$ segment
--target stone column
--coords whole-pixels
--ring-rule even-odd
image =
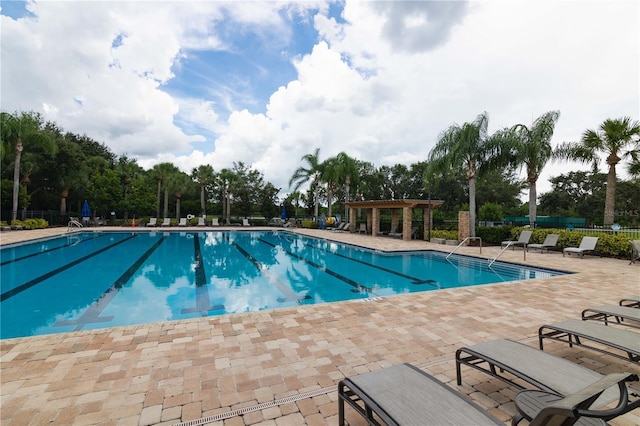
[[[469,231],[470,211],[459,211],[458,220],[458,241],[461,242],[466,238],[470,236]]]
[[[378,208],[372,208],[371,210],[372,222],[372,235],[373,237],[377,237],[379,233],[380,229],[380,209]],[[366,214],[369,215],[369,213]]]
[[[412,220],[411,222],[412,214],[412,208],[410,207],[403,207],[403,240],[408,241],[410,241],[411,237],[411,233],[412,229],[411,230]]]
[[[423,238],[424,240],[428,240],[428,231],[430,228],[433,232],[433,209],[431,208],[425,208],[427,209],[423,209]]]
[[[356,215],[356,209],[352,207],[350,207],[349,210],[349,216],[350,222],[353,226],[355,232],[355,222],[357,218]]]

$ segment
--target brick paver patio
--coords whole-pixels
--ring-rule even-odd
[[[0,341],[0,424],[5,425],[107,425],[206,424],[197,420],[205,417],[217,426],[270,425],[336,425],[338,404],[335,386],[341,378],[404,362],[413,363],[468,396],[508,424],[516,409],[511,399],[516,391],[498,380],[466,368],[463,372],[463,386],[456,386],[454,355],[458,347],[499,338],[508,338],[536,346],[539,325],[579,316],[582,308],[616,302],[622,297],[640,294],[640,265],[628,261],[590,256],[563,258],[560,253],[528,253],[524,262],[522,250],[507,251],[500,259],[575,272],[571,275],[510,283],[408,294],[366,301],[352,301],[97,330]],[[551,342],[544,349],[603,373],[618,371],[640,372],[638,365],[592,351]],[[297,232],[384,250],[434,249],[451,251],[451,246],[326,231],[297,229]],[[0,234],[1,244],[59,233],[67,229],[51,229],[39,231],[13,231]],[[458,252],[492,259],[500,248],[463,247]],[[622,426],[640,424],[640,409],[610,422]],[[365,424],[348,409],[348,421],[354,426]]]

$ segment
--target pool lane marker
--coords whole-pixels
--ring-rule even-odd
[[[160,240],[156,242],[141,256],[94,302],[76,319],[57,321],[53,326],[61,326],[78,325],[73,331],[80,331],[84,325],[91,323],[109,322],[113,320],[113,316],[100,317],[101,313],[111,301],[118,293],[123,286],[127,283],[140,268],[143,264],[160,245],[166,240],[167,236],[162,236]]]
[[[422,284],[429,284],[437,288],[439,288],[436,280],[430,279],[423,279],[404,274],[387,268],[376,265],[372,263],[350,257],[342,254],[334,253],[327,249],[319,246],[315,246],[304,242],[304,245],[310,248],[317,249],[339,257],[377,269],[412,281],[411,284],[417,285]]]
[[[204,268],[200,243],[198,233],[193,234],[194,245],[195,271],[196,306],[192,308],[185,308],[181,309],[181,313],[189,313],[200,312],[203,317],[208,315],[208,311],[216,311],[225,309],[224,305],[211,305],[208,291],[206,274]]]
[[[283,301],[294,301],[299,304],[302,304],[302,300],[307,297],[300,298],[300,296],[293,291],[289,286],[280,280],[268,270],[269,269],[256,259],[248,252],[235,242],[230,240],[226,232],[223,237],[226,242],[230,244],[235,248],[255,266],[261,273],[264,276],[287,298]]]
[[[74,243],[70,243],[67,239],[67,243],[58,247],[54,247],[43,251],[30,254],[17,258],[9,260],[4,261],[0,263],[0,266],[11,263],[19,261],[36,256],[43,254],[49,253],[56,250],[65,248],[86,242],[103,236],[105,235],[100,235],[92,234],[92,237],[90,238],[83,239]]]
[[[4,301],[58,274],[97,255],[102,253],[125,242],[137,236],[137,234],[132,234],[132,235],[111,245],[110,245],[62,266],[41,276],[31,280],[5,292],[0,295],[0,302]]]
[[[373,289],[369,287],[363,285],[322,265],[316,263],[297,254],[285,249],[285,248],[272,243],[261,238],[258,238],[258,242],[259,241],[270,246],[274,248],[279,248],[283,251],[291,256],[308,264],[319,270],[328,274],[344,282],[353,287],[355,292],[362,293],[366,292],[369,293],[373,293]]]

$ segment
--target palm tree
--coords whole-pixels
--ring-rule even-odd
[[[345,203],[350,202],[350,187],[352,183],[357,184],[358,182],[358,165],[357,161],[349,156],[345,152],[340,152],[335,158],[334,166],[336,167],[336,172],[338,176],[338,181],[344,185],[345,189]],[[349,221],[348,209],[345,204],[345,220]]]
[[[318,193],[319,189],[319,184],[321,173],[321,164],[319,160],[319,148],[317,148],[313,154],[306,154],[300,159],[307,162],[307,167],[302,166],[295,170],[289,182],[289,187],[293,187],[293,192],[297,191],[304,184],[311,181],[314,191],[314,217],[317,221],[318,213],[318,203],[319,197]]]
[[[229,224],[231,215],[231,203],[236,184],[238,180],[238,175],[232,170],[227,168],[223,168],[220,172],[217,177],[219,183],[218,185],[222,190],[222,199],[223,203],[222,208],[223,216],[226,220],[226,223]]]
[[[53,140],[43,129],[42,117],[38,114],[34,113],[17,113],[13,114],[2,112],[0,116],[1,144],[3,156],[12,149],[15,155],[14,162],[13,187],[12,214],[12,221],[17,218],[20,178],[20,168],[21,158],[25,145],[30,146],[40,146],[46,154],[53,155],[57,152],[57,146]]]
[[[214,170],[212,166],[208,165],[201,165],[198,167],[193,169],[191,175],[192,178],[199,183],[200,187],[200,196],[201,212],[201,216],[204,217],[206,213],[206,185],[214,180]]]
[[[154,175],[157,181],[157,217],[160,217],[160,203],[161,187],[164,186],[164,216],[161,217],[168,217],[168,201],[169,191],[168,182],[170,177],[175,173],[179,172],[179,169],[171,163],[166,162],[155,165],[152,170],[152,174]]]
[[[496,134],[494,140],[498,152],[496,161],[502,165],[509,165],[515,167],[525,167],[526,171],[529,190],[529,211],[530,225],[534,227],[537,217],[537,182],[541,172],[551,158],[553,153],[551,142],[556,123],[560,116],[560,111],[549,111],[536,119],[530,128],[523,124],[518,124],[507,130]]]
[[[487,134],[488,120],[488,112],[478,115],[473,123],[465,123],[461,126],[454,124],[441,134],[436,144],[429,154],[429,165],[427,175],[432,176],[438,173],[444,174],[451,170],[464,169],[468,180],[469,192],[469,209],[470,213],[469,228],[469,235],[475,238],[476,198],[475,181],[477,176],[493,166],[491,162],[491,142]]]
[[[183,192],[187,191],[193,182],[188,175],[180,172],[176,172],[170,177],[168,186],[172,188],[174,195],[176,199],[176,219],[180,221],[181,215],[180,209],[181,205],[181,200]]]
[[[321,181],[326,184],[328,208],[328,217],[332,217],[332,206],[335,189],[339,185],[341,176],[340,173],[340,166],[335,156],[327,159],[320,165]]]
[[[559,145],[554,152],[554,157],[563,160],[573,160],[584,163],[591,163],[596,171],[599,163],[599,153],[607,154],[606,162],[608,166],[607,184],[605,198],[604,225],[612,225],[615,216],[616,170],[616,166],[625,156],[635,160],[638,155],[638,137],[640,137],[640,123],[628,117],[616,119],[606,119],[600,126],[598,130],[587,129],[579,142],[566,142]],[[629,146],[631,150],[625,151]]]

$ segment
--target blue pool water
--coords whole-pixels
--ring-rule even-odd
[[[0,338],[18,337],[260,310],[300,305],[387,296],[397,294],[553,276],[562,272],[498,262],[489,267],[487,260],[464,256],[451,256],[447,261],[443,253],[427,251],[384,253],[320,239],[306,237],[283,231],[211,231],[207,232],[83,232],[27,244],[10,246],[0,249]]]

